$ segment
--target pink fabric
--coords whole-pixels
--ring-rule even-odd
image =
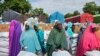
[[[95,49],[98,45],[98,42],[96,38],[95,33],[91,32],[91,29],[94,25],[95,27],[95,24],[91,24],[91,25],[87,27],[87,28],[84,32],[82,36],[78,45],[76,56],[84,56],[84,54],[86,51],[90,51]]]
[[[92,24],[91,27],[92,28],[94,28],[98,26],[96,24]]]
[[[13,20],[10,24],[9,32],[9,47],[11,46],[10,41],[11,43],[12,38],[10,38],[11,37],[13,36],[14,30],[15,27],[14,27],[16,23],[15,22],[17,21]]]
[[[20,48],[20,42],[19,44],[20,40],[19,42],[21,33],[21,27],[20,22],[16,21],[17,20],[12,20],[10,24],[9,33],[9,56],[17,56],[18,52],[19,54]]]

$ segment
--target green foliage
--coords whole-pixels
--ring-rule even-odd
[[[80,15],[80,12],[76,10],[77,11],[72,12],[74,13],[69,13],[65,14],[65,18],[71,17],[74,16]]]
[[[32,10],[30,14],[32,14],[34,16],[38,16],[40,19],[40,21],[46,21],[48,17],[48,14],[44,12],[45,11],[41,8],[34,8],[36,9]]]
[[[99,15],[100,13],[100,6],[98,6],[97,8]]]
[[[32,14],[36,16],[36,15],[40,15],[44,13],[44,12],[42,8],[34,8],[36,9],[32,10]]]
[[[94,22],[96,23],[100,23],[100,13],[99,15],[95,15],[94,18]]]
[[[94,2],[89,2],[88,4],[87,2],[83,8],[83,11],[86,12],[87,12],[94,15],[98,12],[96,3]]]
[[[73,15],[76,16],[76,15],[80,15],[80,12],[76,10],[77,11],[74,11]]]
[[[1,8],[0,12],[2,13],[4,10],[11,9],[20,13],[24,13],[28,12],[31,8],[31,5],[28,1],[24,0],[5,0],[3,4],[0,4],[0,8]]]
[[[65,18],[67,18],[73,16],[73,14],[71,13],[67,13],[66,15],[65,13]]]

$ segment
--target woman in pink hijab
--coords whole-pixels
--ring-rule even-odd
[[[97,35],[97,33],[99,33],[100,31],[99,30],[100,30],[100,28],[98,28],[96,24],[91,24],[89,25],[84,32],[78,44],[78,48],[77,48],[76,56],[85,56],[84,54],[88,51],[92,51],[92,50],[100,50],[100,40],[97,38],[100,37],[100,35]],[[98,32],[99,31],[99,32]]]

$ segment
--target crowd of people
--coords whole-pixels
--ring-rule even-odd
[[[86,52],[95,50],[99,52],[100,52],[100,24],[91,23],[85,24],[87,23],[70,23],[72,22],[64,23],[59,22],[61,21],[56,21],[54,24],[53,28],[50,33],[48,37],[48,39],[46,43],[45,42],[44,35],[44,31],[43,29],[39,29],[39,28],[38,24],[33,24],[32,20],[26,20],[23,25],[19,22],[15,20],[12,20],[10,24],[9,33],[9,56],[16,56],[21,54],[21,51],[24,51],[32,53],[39,56],[46,56],[44,55],[49,56],[87,56]],[[25,52],[23,55],[25,56]],[[27,56],[29,56],[28,54]]]

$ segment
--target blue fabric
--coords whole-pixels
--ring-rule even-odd
[[[67,30],[66,31],[70,40],[69,44],[72,45],[73,41],[70,39],[72,38],[74,33],[73,34],[72,27],[72,23],[70,22],[68,22],[67,26]]]
[[[42,51],[45,55],[46,51],[46,46],[44,42],[44,32],[43,31],[39,29],[36,33],[37,33],[38,39],[41,46]]]
[[[66,32],[67,32],[69,37],[73,37],[73,32],[71,26],[72,28],[72,23],[70,22],[68,22],[67,28]]]
[[[61,22],[62,23],[64,23],[64,15],[58,12],[54,12],[56,13],[51,14],[48,20],[48,23],[54,23],[55,20],[57,20]]]
[[[39,43],[38,38],[35,31],[32,29],[27,30],[29,31],[23,31],[21,35],[20,42],[22,49],[24,47],[28,47],[24,50],[27,51],[35,53],[37,53],[35,52],[41,50],[40,44]]]

